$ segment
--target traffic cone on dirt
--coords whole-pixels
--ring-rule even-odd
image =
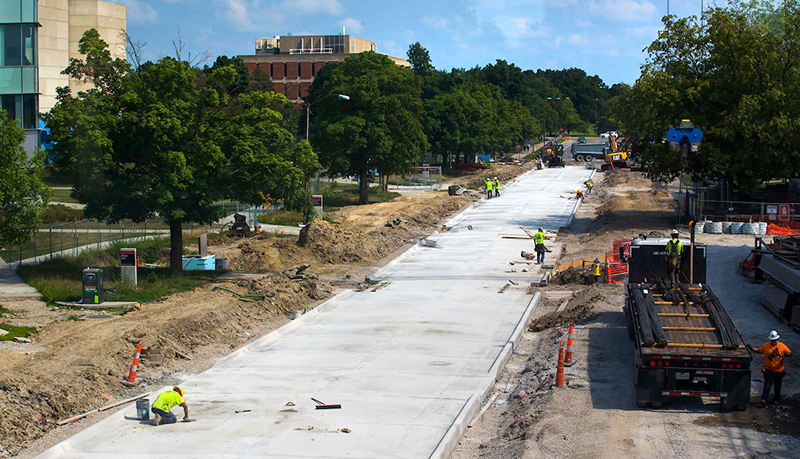
[[[556,387],[564,387],[564,344],[562,340],[560,343],[558,358],[558,363],[556,377]]]
[[[141,350],[144,341],[140,339],[137,348],[131,368],[127,380],[130,383],[134,383],[139,362]]]
[[[567,367],[574,365],[573,356],[573,331],[574,325],[571,319],[568,331],[566,350],[565,353],[564,366]]]

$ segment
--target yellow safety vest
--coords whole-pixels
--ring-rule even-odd
[[[493,182],[491,180],[487,180],[486,185],[486,189],[490,191],[491,190],[493,189]]]
[[[683,250],[683,245],[681,241],[673,239],[668,242],[666,247],[668,256],[673,257],[677,257],[681,255]]]

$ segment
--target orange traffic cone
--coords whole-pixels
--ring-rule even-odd
[[[133,363],[131,367],[129,375],[127,381],[130,383],[134,383],[139,362],[140,355],[143,343],[143,339],[142,341],[141,338],[138,344]]]
[[[569,325],[567,341],[565,356],[564,362],[564,366],[569,367],[574,365],[573,356],[573,321],[571,320]]]
[[[558,359],[558,363],[556,377],[556,387],[564,387],[564,344],[561,340],[559,350]]]

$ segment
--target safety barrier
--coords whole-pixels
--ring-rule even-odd
[[[565,357],[564,342],[560,341],[559,351],[558,358],[558,363],[556,375],[556,387],[564,387],[564,363]]]
[[[564,366],[567,367],[574,365],[573,356],[573,330],[574,324],[571,319],[568,330],[566,350],[565,353]]]
[[[619,252],[620,247],[623,247],[624,254],[625,258],[629,256],[629,249],[630,241],[626,240],[614,240],[612,247],[612,251],[606,253],[606,283],[624,283],[625,279],[628,275],[628,267],[627,263],[622,263]]]

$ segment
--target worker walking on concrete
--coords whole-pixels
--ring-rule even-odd
[[[486,186],[487,195],[487,199],[491,199],[493,194],[493,180],[488,178],[487,178],[485,186]]]
[[[151,410],[155,415],[154,425],[177,423],[177,419],[175,415],[171,413],[171,409],[176,406],[181,406],[184,411],[184,416],[183,421],[190,422],[188,407],[183,398],[184,392],[179,386],[174,386],[172,390],[168,390],[161,393],[153,403]]]
[[[679,274],[683,252],[683,244],[679,239],[679,233],[677,229],[674,229],[671,234],[671,239],[667,242],[666,249],[668,257],[668,269],[672,284],[672,289],[678,290]]]
[[[772,330],[768,336],[768,341],[759,348],[755,348],[749,346],[751,350],[757,353],[765,355],[762,372],[764,379],[764,385],[760,405],[763,407],[767,405],[769,393],[774,383],[775,390],[773,402],[778,403],[781,397],[781,390],[782,380],[785,374],[784,358],[791,356],[791,351],[785,344],[778,342],[779,336],[776,330]]]
[[[592,264],[592,269],[595,281],[596,285],[597,284],[601,283],[601,277],[600,260],[597,258],[595,258]]]
[[[499,197],[500,195],[499,191],[500,185],[500,183],[497,177],[494,177],[493,182],[494,195],[495,197]]]
[[[544,262],[546,249],[544,242],[546,238],[543,228],[539,227],[537,233],[535,233],[533,237],[535,246],[534,249],[537,255],[537,264],[541,264]]]

